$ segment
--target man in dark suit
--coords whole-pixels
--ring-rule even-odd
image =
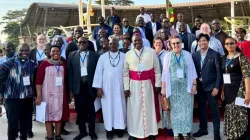
[[[159,30],[161,29],[161,23],[155,20],[155,14],[153,13],[150,14],[151,21],[147,22],[145,26],[147,28],[151,30],[152,30],[153,35]]]
[[[179,28],[179,33],[180,31],[179,35],[183,43],[182,46],[183,44],[182,48],[187,51],[190,52],[191,52],[191,47],[194,40],[195,42],[196,36],[194,34],[190,33],[187,32],[186,24],[183,22],[181,22]]]
[[[133,29],[134,29],[131,25],[130,27],[129,20],[127,18],[123,18],[123,24],[122,33],[123,35],[128,32],[130,34],[130,38],[132,38],[133,34]]]
[[[136,20],[136,26],[141,28],[144,32],[146,38],[146,40],[147,38],[150,43],[152,47],[153,44],[153,34],[152,30],[148,29],[150,28],[145,27],[145,23],[143,17],[138,17]]]
[[[67,45],[66,52],[66,59],[67,59],[71,51],[72,52],[78,50],[77,43],[78,39],[83,36],[83,28],[79,26],[78,26],[74,28],[74,38],[75,36],[74,40],[73,40]]]
[[[220,54],[208,47],[209,41],[209,36],[205,34],[200,34],[197,39],[197,43],[198,42],[201,49],[193,54],[193,58],[197,73],[198,77],[197,84],[198,98],[199,118],[200,124],[200,128],[197,133],[193,134],[194,137],[200,137],[208,134],[207,127],[207,119],[206,102],[208,101],[209,106],[212,113],[213,126],[214,132],[214,140],[221,140],[220,135],[220,116],[218,108],[218,98],[217,96],[222,84],[222,74],[220,58]]]
[[[93,51],[94,49],[92,42],[90,42],[87,38],[81,37],[78,40],[78,44],[79,50],[77,51],[71,52],[69,56],[67,61],[68,73],[69,73],[68,78],[68,83],[71,96],[74,96],[75,102],[75,107],[77,114],[77,122],[79,126],[79,128],[80,134],[75,137],[74,140],[80,140],[88,135],[85,124],[86,123],[85,118],[85,116],[89,116],[89,136],[90,136],[92,140],[96,140],[97,136],[95,132],[95,111],[94,102],[96,97],[97,91],[95,88],[92,88],[92,85],[95,71],[99,56]]]

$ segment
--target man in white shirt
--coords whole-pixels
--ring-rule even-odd
[[[136,19],[139,17],[143,17],[144,19],[145,24],[146,23],[150,21],[151,21],[151,20],[150,16],[146,13],[145,14],[145,9],[146,8],[142,7],[141,6],[140,13],[137,17]]]
[[[184,17],[183,13],[179,13],[177,16],[177,22],[171,27],[174,29],[179,33],[179,27],[182,21],[183,23],[184,21]],[[188,24],[186,24],[186,28],[188,33],[191,33],[190,26],[189,28]]]

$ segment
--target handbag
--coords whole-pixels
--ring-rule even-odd
[[[166,111],[170,110],[170,105],[169,100],[165,97],[161,96],[161,100],[162,108],[165,112]]]

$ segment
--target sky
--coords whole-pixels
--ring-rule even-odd
[[[1,3],[0,10],[0,19],[6,14],[8,10],[14,10],[18,9],[27,8],[34,2],[52,2],[51,0],[0,0],[0,5]],[[167,1],[163,0],[133,0],[135,4],[135,5],[158,4],[163,4]],[[77,4],[78,2],[78,0],[53,0],[53,4],[54,3],[65,3],[69,4],[72,3]],[[4,27],[0,26],[0,39],[2,42],[6,40],[6,35],[2,34],[1,32],[3,28]],[[172,3],[186,2],[191,1],[198,1],[196,0],[172,0]],[[88,0],[83,0],[83,2],[86,2]],[[91,0],[93,1],[95,0]]]

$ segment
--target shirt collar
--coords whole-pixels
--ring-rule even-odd
[[[84,51],[80,52],[80,55],[85,55],[87,52],[87,55],[89,55],[89,51]]]
[[[205,53],[202,54],[201,49],[200,52],[201,56],[206,56],[209,49],[209,46]]]

